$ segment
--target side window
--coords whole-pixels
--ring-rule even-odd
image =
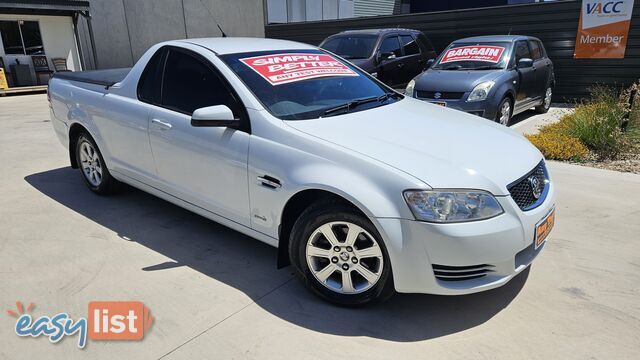
[[[531,58],[531,54],[528,46],[526,41],[517,41],[515,45],[516,63],[521,59],[524,58]]]
[[[199,108],[217,105],[226,105],[237,115],[237,103],[233,96],[224,83],[212,69],[202,61],[182,51],[170,50],[166,61],[162,91],[162,104],[166,107],[189,114]]]
[[[544,58],[548,57],[547,56],[546,50],[543,45],[542,42],[538,41],[536,41],[540,49],[541,55]]]
[[[138,97],[141,101],[153,104],[160,104],[160,99],[162,79],[162,71],[167,52],[165,48],[161,48],[153,55],[143,72],[139,81],[138,88]]]
[[[393,53],[397,56],[395,57],[399,57],[402,55],[401,52],[401,47],[397,36],[393,36],[385,39],[383,41],[380,47],[380,53]]]
[[[434,50],[434,49],[430,41],[423,33],[419,33],[417,37],[418,43],[423,52],[430,52]]]
[[[405,56],[414,55],[419,54],[419,48],[417,43],[414,38],[410,35],[401,35],[400,38],[401,40],[404,53]]]
[[[542,51],[538,42],[536,41],[529,41],[529,45],[531,50],[532,59],[535,60],[541,59],[542,57]]]

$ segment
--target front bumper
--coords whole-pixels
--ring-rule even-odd
[[[385,241],[392,265],[395,288],[397,292],[412,293],[423,293],[447,295],[467,294],[492,289],[505,284],[519,273],[523,271],[546,246],[546,242],[535,250],[533,243],[536,224],[548,214],[555,206],[555,185],[551,182],[549,191],[545,200],[539,207],[525,212],[519,208],[510,196],[496,197],[506,213],[490,219],[464,223],[438,224],[402,219],[380,218],[375,219]],[[453,281],[446,279],[448,274],[456,271],[473,272],[484,275],[469,279]],[[491,269],[486,274],[481,269]]]
[[[481,101],[467,102],[466,100],[470,93],[466,92],[460,99],[445,99],[423,98],[417,97],[417,99],[434,103],[445,103],[446,107],[458,110],[491,120],[495,120],[499,104],[495,103],[494,99],[490,98]]]

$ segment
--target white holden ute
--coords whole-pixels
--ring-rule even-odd
[[[478,120],[473,116],[401,95],[335,54],[303,43],[268,39],[238,38],[208,38],[164,42],[151,47],[132,68],[55,74],[49,85],[51,116],[55,132],[69,152],[71,167],[78,168],[89,190],[101,195],[112,193],[120,182],[131,185],[278,248],[278,266],[292,265],[305,284],[324,299],[341,305],[357,305],[384,300],[395,292],[458,295],[498,288],[528,267],[542,249],[555,220],[555,190],[541,153],[522,136],[503,126]]]

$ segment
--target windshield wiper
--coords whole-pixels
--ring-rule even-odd
[[[323,112],[323,116],[329,116],[334,113],[341,111],[348,112],[358,106],[363,104],[375,102],[383,102],[387,100],[391,95],[390,93],[385,93],[384,95],[352,100],[348,102],[328,109]]]
[[[496,66],[480,66],[482,67],[472,68],[469,70],[481,70],[498,69],[502,69],[502,67]]]

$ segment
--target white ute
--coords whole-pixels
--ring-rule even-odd
[[[476,292],[501,286],[526,268],[545,246],[545,240],[554,223],[555,190],[540,152],[515,131],[463,113],[403,96],[337,56],[316,47],[289,41],[242,38],[185,39],[161,43],[148,50],[133,68],[56,74],[49,84],[52,123],[61,142],[68,148],[72,167],[79,168],[87,187],[100,195],[111,193],[122,181],[278,248],[278,266],[292,264],[305,283],[323,298],[342,305],[357,305],[386,299],[396,291],[452,295]]]

